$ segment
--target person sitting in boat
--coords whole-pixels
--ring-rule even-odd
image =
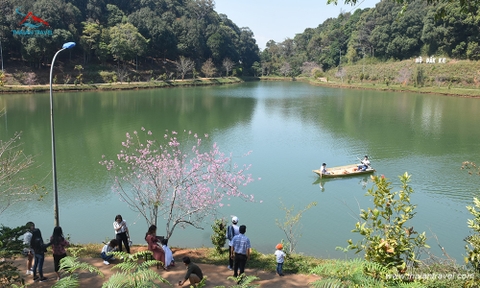
[[[322,175],[323,173],[324,175],[327,174],[327,175],[331,173],[330,172],[326,170],[326,163],[323,163],[320,170]]]
[[[370,166],[370,162],[368,158],[368,154],[367,156],[366,154],[363,160],[361,160],[361,164],[359,165],[358,166],[358,170],[356,171],[366,171]]]

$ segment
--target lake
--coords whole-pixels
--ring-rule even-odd
[[[406,172],[412,175],[410,185],[415,191],[410,201],[418,206],[412,224],[417,232],[426,232],[432,253],[442,258],[441,245],[451,257],[463,262],[465,238],[470,233],[466,222],[471,216],[465,208],[479,192],[480,177],[470,175],[460,168],[463,161],[479,161],[480,132],[476,125],[480,120],[480,101],[476,99],[422,94],[324,88],[296,82],[251,82],[231,85],[131,91],[55,93],[55,125],[60,224],[73,243],[98,243],[114,236],[112,224],[116,214],[121,214],[129,225],[134,244],[145,244],[144,237],[147,227],[145,220],[127,207],[111,189],[112,179],[100,162],[103,155],[112,158],[119,152],[127,134],[145,127],[160,139],[166,129],[177,131],[189,130],[201,134],[207,133],[211,142],[216,142],[222,152],[233,153],[235,163],[252,164],[251,172],[254,178],[261,178],[243,189],[244,193],[256,195],[254,203],[231,199],[221,208],[219,217],[239,216],[239,224],[247,224],[247,233],[254,248],[264,253],[274,252],[276,244],[286,237],[275,223],[284,219],[281,203],[298,211],[314,201],[319,204],[303,213],[296,252],[322,257],[344,258],[344,253],[334,249],[338,246],[346,247],[348,239],[359,237],[351,232],[358,220],[359,208],[367,209],[373,200],[363,195],[373,185],[367,176],[317,181],[318,177],[311,171],[325,162],[330,167],[354,163],[367,153],[378,175],[384,175],[394,183],[393,190],[400,190],[398,176]],[[48,193],[43,200],[18,203],[0,214],[0,223],[9,226],[23,225],[28,221],[34,221],[46,237],[53,231],[53,212],[49,93],[28,95],[0,95],[0,109],[5,109],[6,115],[0,118],[0,139],[8,139],[17,131],[23,131],[22,141],[24,152],[35,156],[36,166],[29,171],[31,179],[44,179],[41,183]],[[203,224],[204,230],[177,228],[168,243],[172,246],[191,247],[212,246],[210,239],[212,222]],[[159,219],[158,235],[164,235],[164,221]]]

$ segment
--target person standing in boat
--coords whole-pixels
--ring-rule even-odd
[[[323,163],[320,169],[321,173],[321,174],[325,175],[325,174],[329,175],[327,174],[332,174],[330,172],[326,170],[326,163]]]
[[[361,160],[361,165],[358,166],[358,170],[365,171],[370,167],[370,162],[368,158],[368,155],[365,155],[363,160]]]

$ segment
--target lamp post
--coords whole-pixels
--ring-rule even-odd
[[[54,200],[54,225],[55,227],[59,226],[58,200],[57,178],[56,175],[56,163],[55,144],[54,121],[54,113],[52,83],[52,78],[54,63],[57,56],[63,50],[72,48],[77,44],[74,42],[68,42],[62,45],[62,49],[58,50],[54,56],[51,64],[50,75],[50,99],[51,121],[51,132],[52,154],[52,172],[53,178]]]

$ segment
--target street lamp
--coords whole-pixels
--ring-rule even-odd
[[[50,75],[50,99],[51,121],[51,132],[52,154],[52,172],[53,178],[54,200],[54,225],[55,227],[59,226],[58,200],[57,178],[56,175],[56,162],[55,145],[54,122],[54,113],[52,83],[52,78],[54,63],[57,56],[63,50],[72,48],[77,44],[74,42],[68,42],[62,45],[62,49],[58,50],[54,56],[51,64]]]

